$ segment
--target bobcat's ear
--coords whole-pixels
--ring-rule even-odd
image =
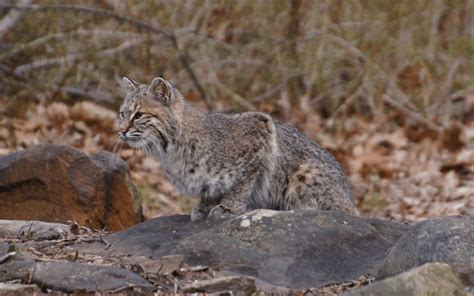
[[[164,78],[160,77],[155,77],[152,81],[149,87],[149,91],[157,96],[158,100],[159,99],[165,103],[170,103],[171,99],[171,85]]]
[[[123,87],[128,91],[126,92],[131,92],[135,90],[138,86],[138,83],[131,79],[127,77],[123,77],[122,79],[122,83]]]

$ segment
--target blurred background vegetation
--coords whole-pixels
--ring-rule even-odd
[[[429,208],[434,198],[443,210],[456,190],[463,189],[454,200],[459,202],[447,213],[458,213],[472,210],[473,184],[474,54],[474,0],[318,0],[259,1],[255,0],[223,1],[198,0],[180,1],[59,1],[5,0],[0,3],[0,148],[5,153],[44,141],[69,144],[91,152],[110,148],[115,138],[113,114],[121,102],[123,94],[119,81],[126,75],[138,81],[149,82],[155,76],[162,75],[173,82],[188,99],[204,109],[227,112],[257,110],[267,112],[280,119],[293,123],[334,153],[347,169],[353,183],[359,205],[365,213],[411,220],[432,215]],[[160,200],[151,214],[185,211],[185,206],[176,205],[177,192],[162,189],[163,180],[147,180],[154,170],[144,157],[125,150],[120,155],[129,161],[145,200]],[[436,189],[423,193],[407,189],[415,177],[432,169],[439,173],[429,178],[421,176],[419,187],[429,184]],[[405,210],[419,207],[423,197],[427,199],[422,212],[395,215]],[[447,176],[454,173],[452,188],[445,192]],[[407,196],[416,200],[403,201]],[[387,214],[389,204],[394,208]]]

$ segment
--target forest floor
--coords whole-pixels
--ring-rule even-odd
[[[364,216],[386,218],[404,222],[414,222],[438,216],[474,213],[474,121],[454,122],[440,134],[418,123],[407,121],[402,125],[396,124],[397,118],[383,116],[369,120],[354,116],[335,121],[315,115],[307,116],[295,114],[290,121],[326,149],[330,150],[345,167],[352,185],[358,207]],[[119,154],[130,166],[132,177],[142,197],[145,218],[181,213],[188,213],[197,200],[181,195],[167,179],[160,167],[159,162],[139,151],[122,144],[117,138],[116,113],[111,109],[89,102],[79,102],[69,106],[58,101],[48,104],[39,104],[23,115],[14,118],[0,117],[0,156],[40,143],[50,143],[71,145],[91,154],[106,150]]]

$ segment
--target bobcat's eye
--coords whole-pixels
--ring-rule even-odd
[[[123,112],[119,112],[119,119],[122,120],[124,119],[124,113]]]
[[[143,116],[143,113],[139,111],[137,111],[134,115],[133,119],[136,119],[134,120],[138,119]]]

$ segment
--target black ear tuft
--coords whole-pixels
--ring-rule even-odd
[[[127,77],[123,77],[122,79],[122,83],[123,87],[128,91],[126,92],[131,92],[135,90],[138,86],[138,83],[131,79]]]
[[[166,103],[169,103],[171,99],[171,86],[164,78],[160,77],[155,77],[150,84],[149,89],[150,92],[155,94]]]

